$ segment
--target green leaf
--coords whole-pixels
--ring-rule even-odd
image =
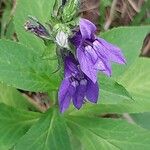
[[[38,56],[36,54],[32,49],[28,48],[25,46],[18,43],[13,42],[6,40],[0,40],[0,81],[17,88],[26,90],[31,91],[46,91],[55,90],[59,87],[60,78],[57,74],[53,73],[56,69],[56,65],[57,61],[48,60],[44,60]],[[55,51],[55,46],[51,44],[51,48],[54,48]]]
[[[1,23],[1,31],[0,29],[1,34],[1,38],[3,38],[4,37],[6,28],[9,23],[11,19],[11,14],[12,16],[11,12],[12,14],[12,4],[13,6],[12,1],[5,0],[5,9],[3,11],[1,20],[0,25]]]
[[[19,110],[15,108],[13,108],[9,106],[3,105],[5,104],[0,104],[0,149],[3,150],[7,150],[13,146],[20,138],[21,137],[26,133],[33,123],[35,123],[38,119],[40,115],[39,113],[31,112],[27,111]]]
[[[52,44],[48,47],[45,46],[43,41],[42,40],[31,33],[30,32],[26,32],[23,26],[28,19],[28,15],[33,16],[37,18],[43,25],[47,23],[50,20],[53,9],[55,2],[55,0],[31,0],[33,1],[27,0],[21,0],[17,1],[17,6],[15,15],[14,19],[15,29],[17,33],[17,37],[19,40],[19,42],[24,44],[33,49],[31,50],[34,51],[36,56],[35,57],[39,58],[38,62],[34,62],[36,66],[39,66],[39,68],[36,68],[42,71],[41,76],[40,75],[36,73],[36,77],[31,77],[30,80],[39,80],[29,85],[27,83],[26,87],[21,87],[21,88],[30,90],[31,91],[49,91],[53,89],[57,89],[59,84],[60,74],[58,73],[52,74],[53,71],[54,73],[57,69],[58,64],[56,59],[54,60],[49,60],[55,56],[56,58],[56,49],[53,43],[53,46]],[[44,51],[49,51],[48,55],[46,59],[41,56],[46,52]],[[48,79],[51,78],[51,81]]]
[[[145,99],[150,99],[150,59],[146,58],[138,58],[134,63],[124,74],[118,81],[120,83],[133,95],[140,98]]]
[[[8,39],[14,40],[14,36],[15,30],[13,19],[12,18],[7,26],[7,29],[5,34],[5,38]]]
[[[142,127],[146,129],[150,130],[150,118],[149,120],[150,116],[150,112],[145,112],[147,113],[133,114],[131,116],[134,121],[135,122],[137,122],[135,123]]]
[[[149,70],[150,63],[150,59],[146,58],[137,58],[133,64],[129,68],[118,80],[118,82],[124,86],[130,93],[134,99],[134,101],[137,106],[137,112],[149,112],[150,108],[150,100],[149,102],[150,96],[150,74],[150,68]],[[131,112],[131,110],[135,107],[133,107],[127,112]],[[131,106],[133,106],[132,104]]]
[[[51,16],[52,10],[53,12],[53,7],[55,3],[55,0],[20,0],[18,1],[17,2],[17,6],[14,20],[15,26],[16,31],[20,42],[28,46],[33,48],[33,50],[37,53],[41,53],[45,46],[42,40],[35,36],[31,33],[25,31],[24,27],[23,27],[28,18],[28,15],[34,16],[35,17],[43,24],[48,22]]]
[[[59,115],[56,109],[52,109],[46,113],[29,131],[18,143],[15,148],[15,150],[34,150],[32,149],[39,150],[58,150],[63,149],[68,150],[72,149],[70,147],[69,137],[67,132],[66,125],[62,117],[62,116]]]
[[[85,150],[101,150],[99,149],[106,150],[110,150],[108,149],[115,150],[142,150],[140,149],[149,150],[150,148],[150,132],[139,127],[135,125],[129,124],[127,122],[119,120],[105,119],[96,118],[84,117],[77,117],[69,116],[71,117],[67,117],[67,119],[68,125],[72,132],[72,134],[76,136],[80,141],[82,145],[82,149]]]
[[[140,50],[142,47],[143,41],[145,37],[150,30],[150,26],[141,26],[139,27],[123,27],[115,28],[109,31],[102,34],[102,37],[108,41],[116,45],[122,49],[125,56],[127,60],[127,65],[120,65],[122,66],[115,64],[113,66],[113,77],[117,77],[122,75],[129,67],[135,60],[139,55],[140,54]]]
[[[132,25],[140,25],[142,24],[147,20],[145,19],[149,20],[149,18],[145,17],[148,9],[150,8],[150,1],[145,1],[141,8],[140,7],[140,12],[135,15],[131,24]]]
[[[31,105],[27,100],[27,99],[20,94],[15,88],[9,87],[3,84],[0,84],[0,103],[3,103],[10,106],[17,108],[28,110],[33,108],[33,106],[31,106]]]
[[[98,103],[101,104],[117,104],[121,102],[130,102],[132,99],[131,95],[128,92],[123,86],[119,84],[111,78],[105,76],[101,74],[99,78],[100,94]]]
[[[111,114],[115,113],[119,114],[126,113],[138,113],[149,112],[150,108],[150,104],[149,102],[145,102],[144,100],[144,102],[140,100],[139,102],[137,101],[128,102],[124,102],[116,104],[98,104],[92,105],[94,104],[88,104],[84,105],[82,109],[80,110],[79,111],[74,109],[74,110],[69,112],[70,115],[81,116],[81,115],[84,116],[88,116],[86,115],[90,116],[99,115],[108,113],[110,114],[111,112]]]
[[[147,106],[147,109],[150,105],[150,85],[150,68],[149,70],[150,63],[150,59],[146,58],[137,58],[135,62],[125,73],[118,81],[119,82],[127,88],[125,89],[129,89],[128,90],[133,96],[136,102],[138,102],[140,106],[142,107],[138,109],[140,110],[141,108],[145,108],[145,111]],[[131,116],[136,123],[141,126],[145,128],[150,129],[149,123],[149,119],[150,113],[144,113],[142,114],[137,114],[131,115]],[[150,108],[149,111],[147,112],[150,112]]]
[[[101,28],[102,29],[104,28],[105,16],[106,11],[105,13],[106,10],[106,7],[111,6],[112,0],[101,0],[100,3],[100,17],[99,17]]]

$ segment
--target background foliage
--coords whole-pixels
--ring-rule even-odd
[[[98,4],[96,0],[92,2],[83,1],[84,6],[81,7],[80,13],[85,17],[90,19],[91,14],[95,14],[94,22],[100,27],[101,32],[99,36],[116,45],[122,49],[127,61],[126,66],[113,65],[113,75],[110,79],[101,74],[99,75],[100,89],[100,95],[98,104],[94,105],[90,104],[85,104],[83,108],[79,111],[75,110],[72,106],[65,114],[60,114],[57,105],[52,104],[61,80],[60,72],[53,73],[57,67],[57,59],[44,59],[40,56],[47,50],[46,56],[56,57],[55,50],[56,48],[54,44],[47,46],[44,45],[43,41],[30,33],[25,31],[23,26],[29,14],[36,17],[44,24],[48,22],[51,18],[50,16],[56,3],[56,0],[6,0],[0,2],[1,9],[0,18],[0,31],[1,35],[0,44],[0,150],[57,150],[61,149],[68,150],[80,149],[89,150],[97,150],[101,149],[106,150],[116,150],[120,149],[125,150],[150,150],[150,128],[149,124],[150,110],[150,62],[149,58],[139,57],[139,55],[149,56],[146,47],[150,41],[146,39],[143,46],[143,42],[150,29],[148,14],[150,6],[149,1],[142,2],[139,6],[140,0],[136,3],[117,2],[110,0],[101,0],[99,5],[93,5],[93,3]],[[125,5],[129,7],[130,18],[123,13],[123,9]],[[85,5],[93,7],[89,10]],[[129,25],[125,27],[118,27],[123,25]],[[99,11],[101,16],[97,15]]]

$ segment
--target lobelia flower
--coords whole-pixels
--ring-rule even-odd
[[[80,19],[79,26],[79,30],[71,40],[71,41],[75,46],[77,49],[77,58],[79,62],[81,69],[94,83],[97,81],[97,75],[98,71],[100,71],[109,76],[111,76],[112,72],[111,67],[111,62],[113,62],[121,64],[125,64],[127,62],[126,61],[120,49],[116,46],[109,43],[103,39],[98,37],[95,35],[96,27],[93,23],[88,20],[84,19]]]
[[[60,87],[58,95],[60,108],[60,111],[63,112],[68,108],[72,100],[74,106],[78,109],[80,109],[81,108],[83,103],[84,103],[85,98],[91,102],[94,103],[96,103],[98,98],[99,92],[98,82],[94,83],[80,70],[79,65],[79,64],[75,59],[73,55],[68,55],[70,56],[66,56],[64,62],[64,73],[65,77]]]

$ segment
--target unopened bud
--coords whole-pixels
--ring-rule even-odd
[[[44,39],[50,39],[50,35],[46,28],[35,18],[31,17],[29,17],[29,19],[25,24],[24,26],[26,30],[31,32],[35,34],[36,36],[41,38]]]
[[[69,47],[68,42],[68,34],[63,32],[64,31],[59,31],[56,36],[56,41],[58,45],[64,48],[68,48]]]

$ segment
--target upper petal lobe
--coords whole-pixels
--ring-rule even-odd
[[[120,49],[116,46],[110,43],[109,43],[103,39],[102,38],[98,38],[99,44],[98,43],[99,48],[99,52],[100,51],[107,56],[110,61],[115,62],[121,64],[125,64],[126,62],[125,58],[122,53],[121,50],[122,49]]]
[[[83,39],[91,39],[94,34],[95,30],[96,32],[96,27],[93,23],[86,19],[82,19],[84,18],[80,19],[79,25],[81,34]]]

